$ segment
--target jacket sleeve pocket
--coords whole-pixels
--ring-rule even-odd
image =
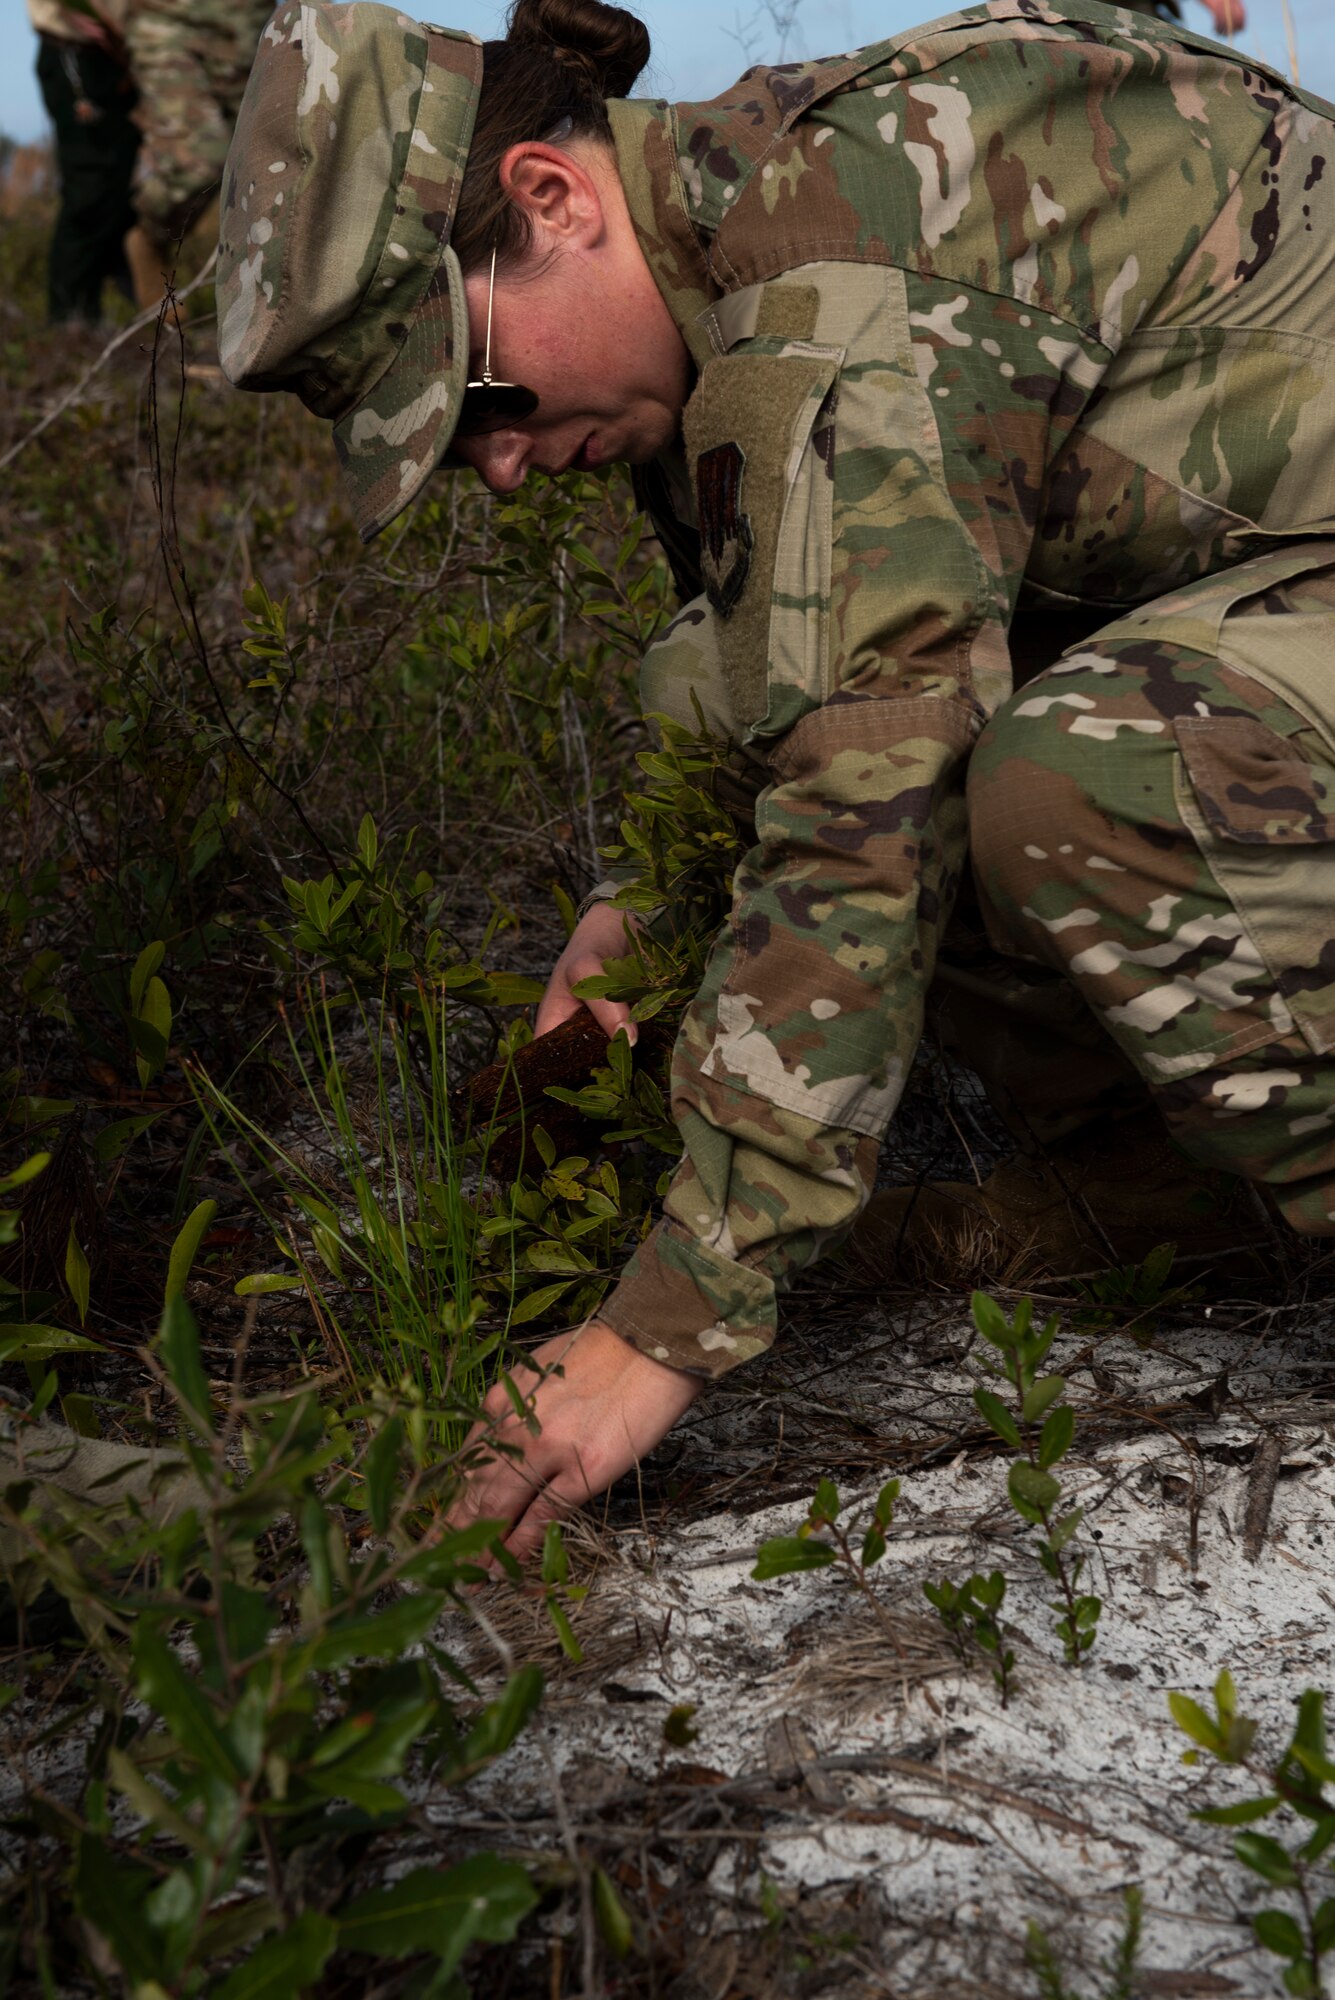
[[[1279,999],[1314,1052],[1323,1054],[1335,1046],[1335,766],[1305,757],[1301,742],[1279,735],[1251,716],[1179,717],[1174,725],[1180,756],[1177,804],[1210,870],[1275,981]],[[1271,1025],[1287,1032],[1288,1022],[1272,1021]]]

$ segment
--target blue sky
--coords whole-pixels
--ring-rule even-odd
[[[685,98],[708,95],[728,82],[747,63],[776,53],[769,28],[746,26],[760,19],[760,7],[723,0],[648,0],[638,8],[650,29],[656,52],[652,69],[639,87],[643,93]],[[787,55],[818,55],[845,49],[891,34],[933,15],[932,0],[802,0]],[[43,112],[33,73],[35,44],[22,0],[0,0],[0,130],[21,141],[38,137],[44,128]],[[1335,99],[1335,10],[1328,0],[1289,0],[1304,85]],[[1247,0],[1250,26],[1241,40],[1255,55],[1284,70],[1289,69],[1283,0]],[[502,32],[504,7],[485,0],[446,0],[437,17],[487,37]],[[1208,32],[1209,18],[1196,0],[1185,0],[1191,27]]]

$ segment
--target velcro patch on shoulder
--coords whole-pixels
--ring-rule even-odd
[[[809,341],[814,337],[820,308],[820,293],[815,285],[772,281],[763,286],[754,330],[756,337],[769,336],[788,340]]]
[[[820,294],[814,285],[772,281],[753,285],[728,294],[713,302],[698,318],[717,354],[725,354],[743,340],[760,337],[807,341],[813,337],[820,312]]]

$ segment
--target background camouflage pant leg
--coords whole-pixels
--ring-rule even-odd
[[[1094,639],[1025,688],[995,716],[972,758],[969,792],[972,859],[991,943],[1063,971],[1148,1086],[1176,1141],[1193,1159],[1266,1185],[1285,1220],[1304,1234],[1335,1235],[1335,1009],[1327,1003],[1327,982],[1334,974],[1335,829],[1335,769],[1323,739],[1293,710],[1244,673],[1173,642]]]

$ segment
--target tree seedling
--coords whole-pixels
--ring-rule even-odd
[[[924,1583],[924,1595],[933,1606],[962,1662],[968,1664],[971,1643],[989,1658],[1004,1708],[1014,1687],[1015,1655],[1005,1643],[1005,1631],[999,1615],[1007,1588],[1003,1573],[993,1570],[988,1577],[976,1572],[958,1586],[944,1578],[938,1584]]]
[[[897,1634],[867,1575],[886,1553],[888,1532],[901,1483],[894,1478],[882,1486],[864,1527],[840,1524],[842,1508],[835,1484],[827,1478],[821,1480],[810,1504],[807,1517],[795,1536],[781,1536],[765,1542],[759,1549],[757,1562],[751,1573],[754,1580],[765,1581],[788,1574],[840,1564],[872,1608],[874,1615],[889,1635],[897,1652],[902,1650]]]
[[[1149,1343],[1159,1314],[1199,1297],[1199,1288],[1168,1283],[1177,1252],[1177,1244],[1169,1240],[1152,1248],[1141,1262],[1116,1266],[1080,1283],[1079,1290],[1089,1307],[1078,1315],[1076,1323],[1082,1330],[1100,1331],[1115,1323],[1124,1322],[1139,1346]]]
[[[1193,1814],[1204,1823],[1249,1829],[1286,1807],[1312,1830],[1304,1838],[1288,1845],[1274,1836],[1249,1830],[1237,1833],[1232,1846],[1237,1860],[1269,1886],[1290,1892],[1297,1910],[1272,1907],[1261,1910],[1251,1919],[1258,1943],[1282,1961],[1284,1991],[1303,2000],[1318,2000],[1328,1990],[1322,1973],[1335,1953],[1335,1895],[1320,1895],[1335,1874],[1327,1858],[1335,1838],[1335,1799],[1326,1796],[1325,1785],[1335,1783],[1335,1763],[1328,1757],[1323,1692],[1308,1688],[1298,1699],[1295,1725],[1286,1748],[1271,1767],[1252,1756],[1258,1723],[1239,1714],[1232,1674],[1223,1669],[1214,1684],[1214,1716],[1189,1696],[1176,1691],[1167,1696],[1171,1715],[1195,1747],[1183,1752],[1183,1763],[1198,1764],[1202,1750],[1221,1763],[1242,1766],[1265,1788],[1259,1796]]]
[[[990,1296],[975,1290],[971,1303],[975,1327],[1000,1358],[981,1363],[990,1375],[1011,1387],[1013,1409],[994,1391],[980,1384],[974,1391],[975,1405],[992,1430],[1019,1455],[1010,1466],[1007,1485],[1011,1505],[1024,1521],[1042,1530],[1036,1550],[1045,1573],[1058,1587],[1059,1596],[1051,1604],[1068,1663],[1080,1664],[1093,1645],[1103,1604],[1097,1596],[1077,1590],[1085,1558],[1069,1549],[1083,1519],[1083,1508],[1062,1509],[1062,1488],[1052,1469],[1069,1451],[1075,1432],[1075,1412],[1063,1400],[1067,1384],[1063,1375],[1039,1373],[1058,1329],[1055,1314],[1040,1328],[1034,1328],[1032,1301],[1021,1300],[1011,1321]]]

